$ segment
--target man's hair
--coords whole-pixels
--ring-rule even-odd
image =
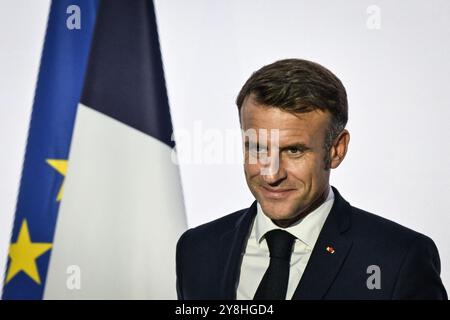
[[[253,73],[241,89],[236,100],[239,113],[246,98],[251,96],[256,103],[270,107],[275,107],[293,113],[305,113],[318,109],[331,114],[331,122],[327,132],[324,147],[326,152],[325,165],[327,170],[330,164],[329,151],[334,140],[345,127],[348,120],[348,105],[346,91],[342,83],[331,71],[316,63],[300,59],[284,59],[265,66]]]

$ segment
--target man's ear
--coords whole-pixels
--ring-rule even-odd
[[[348,145],[350,140],[350,133],[345,128],[334,141],[332,146],[329,152],[330,152],[330,168],[334,169],[338,167],[345,157],[348,149]]]

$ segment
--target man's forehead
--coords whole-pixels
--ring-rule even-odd
[[[330,117],[329,113],[319,109],[315,109],[307,112],[296,112],[283,110],[282,108],[257,104],[253,100],[249,99],[243,105],[240,113],[241,123],[243,127],[247,127],[272,129],[285,129],[294,130],[298,128],[307,128],[316,125],[327,125]]]
[[[313,112],[298,114],[293,114],[282,111],[276,111],[274,112],[267,112],[258,113],[258,112],[251,114],[244,112],[241,121],[242,128],[244,131],[249,130],[253,130],[257,132],[264,131],[278,131],[280,138],[290,139],[293,138],[301,138],[308,139],[315,136],[320,135],[329,127],[329,120],[324,113],[320,114]]]
[[[261,144],[264,140],[268,141],[277,140],[280,146],[287,145],[295,144],[310,145],[314,138],[311,134],[312,133],[297,129],[283,129],[279,130],[277,129],[273,129],[267,130],[262,128],[258,129],[255,128],[244,131],[244,137],[246,141],[259,141]]]
[[[324,112],[320,110],[315,110],[303,113],[296,113],[288,112],[279,108],[255,104],[253,100],[247,100],[243,107],[241,114],[241,125],[246,140],[260,140],[271,141],[276,140],[280,147],[289,145],[300,144],[307,146],[311,146],[322,143],[326,132],[329,126],[330,117],[328,112]],[[264,141],[257,141],[261,143]]]

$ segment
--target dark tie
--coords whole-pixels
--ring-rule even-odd
[[[290,261],[292,251],[292,247],[296,238],[289,233],[279,229],[278,229],[267,232],[265,236],[270,253],[270,261],[269,266],[264,275],[254,296],[254,300],[285,300],[287,291],[289,277]]]

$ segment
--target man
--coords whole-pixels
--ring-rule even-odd
[[[256,200],[250,207],[187,231],[181,237],[177,246],[177,290],[179,299],[448,299],[440,277],[440,262],[437,248],[430,238],[385,219],[351,206],[329,182],[330,170],[338,167],[346,155],[350,138],[349,132],[345,128],[348,119],[346,91],[339,79],[327,69],[313,62],[296,59],[289,59],[275,62],[260,69],[249,78],[239,93],[237,100],[241,126],[244,133],[245,162],[244,167],[247,184]]]

